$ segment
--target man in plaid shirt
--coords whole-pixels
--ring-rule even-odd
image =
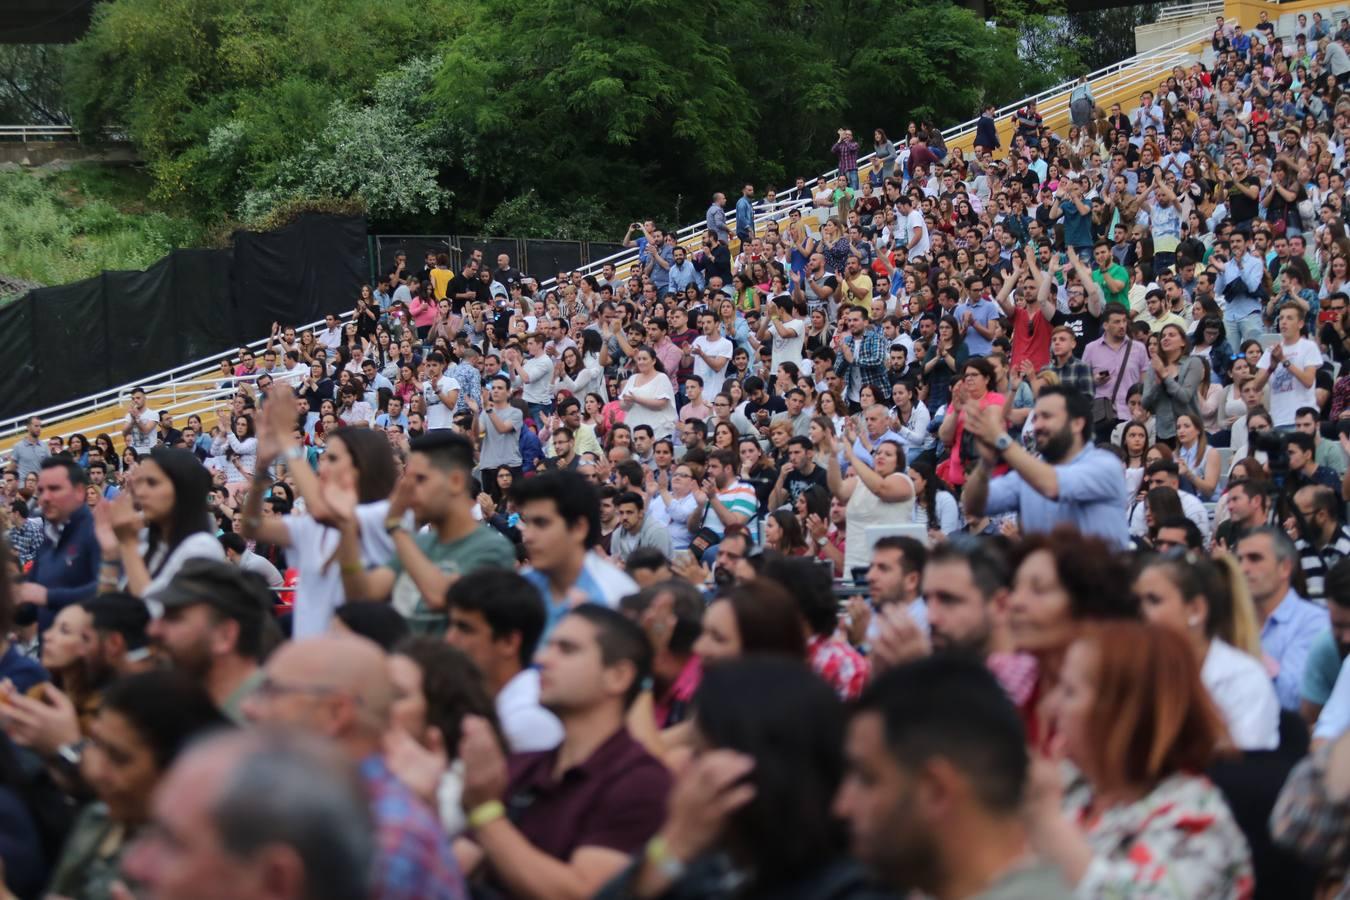
[[[850,187],[855,190],[859,189],[858,167],[857,162],[859,145],[854,139],[850,129],[838,129],[838,141],[833,145],[832,150],[837,156],[839,172],[846,177]]]
[[[1053,329],[1051,337],[1051,361],[1044,371],[1052,372],[1058,376],[1061,384],[1077,391],[1092,398],[1095,388],[1090,367],[1077,358],[1073,353],[1076,343],[1076,337],[1072,329],[1065,325],[1060,325]]]
[[[846,388],[846,395],[853,412],[860,405],[860,391],[863,384],[868,384],[878,391],[878,397],[885,398],[890,396],[889,380],[886,369],[887,351],[886,341],[880,329],[872,328],[864,311],[856,307],[846,307],[841,313],[841,331],[835,335],[836,355],[833,368],[843,378]],[[847,333],[842,330],[843,324],[847,326]]]

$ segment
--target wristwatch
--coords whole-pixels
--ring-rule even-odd
[[[392,517],[386,519],[384,523],[384,529],[388,535],[392,536],[395,532],[404,530],[404,525],[401,517]]]
[[[1001,458],[1004,454],[1013,443],[1012,439],[1007,433],[1003,433],[994,441],[994,449]]]

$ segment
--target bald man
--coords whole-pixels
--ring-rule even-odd
[[[122,861],[126,875],[140,885],[142,897],[155,900],[368,900],[370,874],[376,854],[376,839],[366,793],[349,760],[332,743],[302,734],[253,730],[232,733],[204,741],[182,755],[156,790],[151,827],[143,830]]]
[[[315,637],[283,645],[268,659],[265,678],[244,704],[243,711],[251,722],[295,727],[331,740],[358,765],[370,799],[379,845],[375,865],[372,896],[384,900],[426,898],[461,900],[468,895],[444,834],[430,811],[390,772],[381,753],[394,694],[383,651],[374,643],[359,637]]]

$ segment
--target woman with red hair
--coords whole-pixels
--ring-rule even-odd
[[[1066,790],[1061,779],[1068,767],[1043,759],[1034,763],[1028,800],[1033,845],[1044,858],[1056,864],[1078,897],[1250,898],[1254,887],[1249,847],[1219,789],[1202,774],[1219,751],[1229,745],[1228,734],[1201,681],[1198,663],[1185,637],[1172,629],[1133,622],[1115,622],[1090,628],[1072,643],[1065,658],[1055,702],[1058,742],[1073,771]]]

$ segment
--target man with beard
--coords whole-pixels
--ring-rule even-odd
[[[834,813],[849,824],[852,855],[873,869],[878,878],[901,894],[914,890],[938,900],[964,900],[978,898],[1058,900],[1072,896],[1057,870],[1031,855],[1027,828],[1022,812],[1030,770],[1025,735],[1016,709],[979,663],[940,655],[884,672],[863,694],[849,727],[845,748],[848,770],[835,799]]]
[[[1027,451],[1006,433],[1002,406],[993,405],[982,410],[977,402],[967,404],[965,429],[977,440],[980,458],[967,483],[963,501],[968,520],[1018,511],[1023,534],[1049,532],[1061,524],[1071,524],[1084,534],[1095,535],[1122,549],[1128,546],[1129,536],[1123,511],[1127,502],[1123,468],[1117,456],[1093,446],[1087,437],[1092,420],[1091,400],[1083,394],[1060,385],[1042,388],[1035,404],[1035,439],[1040,458]],[[1009,465],[1011,472],[990,481],[990,470],[1000,462]]]
[[[1333,565],[1324,581],[1325,600],[1331,627],[1312,643],[1305,666],[1301,687],[1301,714],[1310,727],[1314,724],[1331,694],[1344,660],[1350,656],[1350,558],[1343,558]]]
[[[272,598],[262,579],[221,560],[189,559],[164,590],[147,599],[163,605],[163,615],[150,623],[148,631],[152,644],[172,665],[200,681],[223,712],[236,723],[244,723],[241,704],[265,678],[259,662],[263,659]]]

